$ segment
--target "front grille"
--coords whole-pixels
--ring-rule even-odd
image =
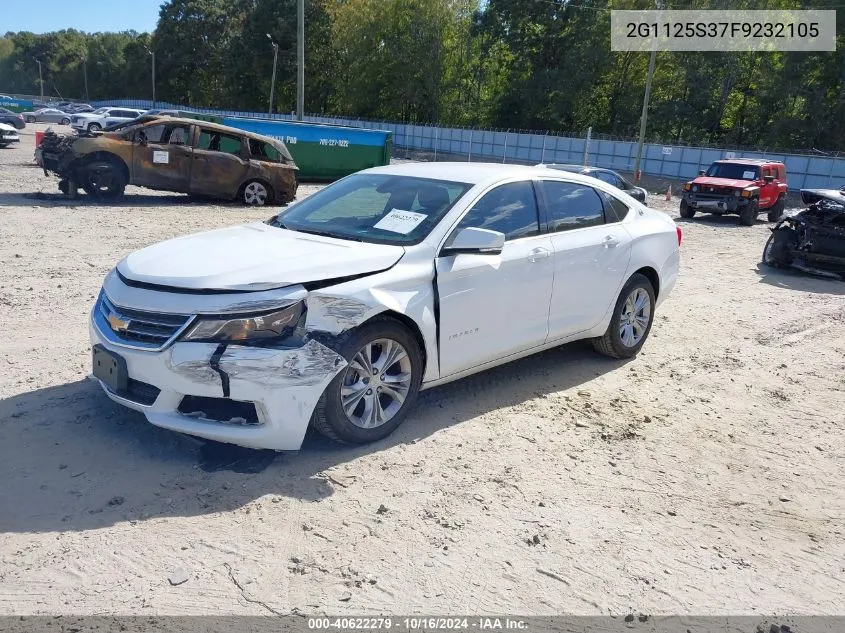
[[[232,425],[247,426],[259,426],[260,423],[254,403],[233,400],[226,398],[203,397],[187,395],[183,398],[178,408],[179,412],[185,416]]]
[[[102,291],[94,312],[95,321],[101,332],[111,341],[126,346],[152,350],[161,350],[174,340],[192,321],[192,316],[144,311],[115,306]]]

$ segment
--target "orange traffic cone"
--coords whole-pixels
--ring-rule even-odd
[[[671,201],[672,197],[672,190],[671,183],[668,188],[665,196],[665,200],[667,201]]]

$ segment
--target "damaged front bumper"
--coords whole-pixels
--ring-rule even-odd
[[[347,364],[343,357],[314,339],[307,339],[298,347],[256,347],[193,342],[176,342],[160,351],[135,349],[117,344],[102,332],[96,318],[96,312],[92,312],[90,334],[96,364],[98,354],[117,359],[126,378],[118,387],[106,380],[93,376],[112,400],[143,413],[152,425],[212,440],[254,448],[296,451],[300,448],[316,404],[330,382]]]

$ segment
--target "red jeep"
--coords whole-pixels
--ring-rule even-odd
[[[735,213],[739,215],[739,224],[752,225],[761,211],[768,211],[768,221],[777,221],[783,214],[787,192],[786,169],[784,163],[764,160],[744,159],[727,159],[714,162],[706,171],[702,170],[697,178],[685,184],[680,207],[681,218],[692,218],[699,211],[721,215]]]

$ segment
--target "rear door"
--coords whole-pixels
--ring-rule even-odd
[[[189,185],[192,166],[192,150],[189,144],[191,125],[178,123],[153,123],[145,126],[134,132],[132,170],[132,183],[138,185],[156,189],[185,193],[189,191]]]
[[[248,172],[249,164],[243,157],[248,155],[241,136],[198,125],[198,134],[193,151],[194,159],[192,167],[190,186],[190,192],[199,195],[210,195],[227,198],[235,197]]]
[[[587,330],[597,325],[618,296],[631,256],[632,238],[620,221],[627,213],[627,206],[615,197],[581,183],[544,179],[539,182],[543,214],[554,250],[554,281],[549,316],[549,341],[555,340]],[[618,203],[619,211],[613,208]]]

